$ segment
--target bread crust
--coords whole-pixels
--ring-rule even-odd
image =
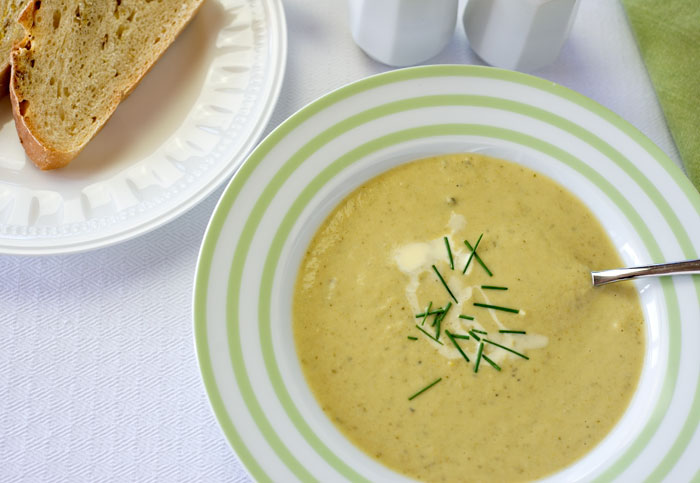
[[[30,39],[29,34],[32,26],[36,3],[30,0],[18,17],[18,22],[25,28],[25,38],[14,45],[10,59],[9,91],[15,125],[21,143],[27,155],[40,170],[50,170],[64,167],[82,151],[87,144],[101,130],[111,117],[120,103],[128,97],[138,85],[144,77],[168,49],[184,29],[194,18],[205,0],[201,0],[190,16],[174,34],[171,41],[146,68],[136,76],[134,80],[123,92],[119,93],[113,98],[104,121],[97,128],[90,138],[75,150],[69,152],[59,151],[48,146],[34,135],[34,130],[21,111],[21,102],[17,90],[17,60],[20,48],[25,48]]]
[[[10,71],[10,65],[9,58],[7,63],[3,65],[0,65],[0,99],[5,96],[8,92],[9,85]]]

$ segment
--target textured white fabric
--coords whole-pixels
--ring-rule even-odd
[[[191,294],[198,249],[209,217],[220,194],[220,189],[197,207],[165,227],[121,245],[78,255],[32,258],[0,256],[0,481],[188,481],[248,481],[245,472],[229,447],[210,410],[197,367],[192,334]],[[556,64],[534,73],[577,90],[606,106],[634,124],[679,163],[679,159],[619,3],[606,0],[583,0],[573,30]],[[347,25],[347,8],[343,1],[285,0],[289,31],[289,56],[285,85],[268,131],[299,108],[319,96],[352,81],[389,69],[367,58],[352,42]],[[449,47],[429,63],[481,63],[469,49],[460,24]]]

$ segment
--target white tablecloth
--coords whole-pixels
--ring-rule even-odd
[[[213,416],[199,376],[192,335],[191,294],[197,254],[208,219],[221,192],[221,188],[196,208],[163,228],[120,245],[83,254],[40,258],[0,256],[0,481],[248,481],[248,477],[228,445]],[[620,4],[609,0],[582,0],[574,28],[556,64],[533,73],[577,90],[616,112],[641,130],[679,164],[677,153]],[[366,76],[389,69],[367,58],[354,44],[348,30],[346,4],[340,0],[284,0],[289,30],[289,54],[285,83],[268,132],[302,106],[333,89]],[[429,63],[482,64],[470,50],[460,24],[449,47]]]

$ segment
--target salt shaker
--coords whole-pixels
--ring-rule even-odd
[[[353,38],[366,54],[372,58],[387,65],[399,67],[413,65],[424,61],[438,54],[449,42],[453,35],[457,18],[458,0],[349,0],[350,25]]]
[[[471,47],[484,61],[494,66],[517,70],[532,71],[550,64],[555,61],[568,35],[580,0],[468,0],[463,19],[465,31]]]

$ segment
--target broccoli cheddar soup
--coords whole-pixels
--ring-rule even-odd
[[[423,159],[394,168],[356,189],[325,220],[308,247],[296,281],[293,305],[294,339],[304,374],[320,406],[347,438],[373,458],[402,474],[424,481],[521,481],[546,476],[576,461],[602,440],[623,414],[637,386],[644,354],[644,322],[634,285],[622,283],[596,288],[591,287],[590,270],[619,267],[622,263],[600,224],[581,202],[555,182],[518,164],[474,154],[460,154]]]

